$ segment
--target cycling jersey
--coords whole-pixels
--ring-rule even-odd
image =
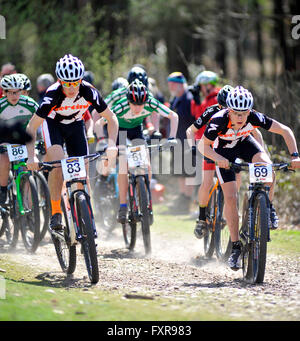
[[[167,107],[154,98],[152,97],[148,99],[143,108],[140,114],[135,115],[131,113],[129,103],[126,96],[125,96],[114,105],[111,109],[116,115],[119,122],[119,127],[122,128],[128,128],[126,129],[134,128],[142,124],[144,119],[149,116],[154,112],[158,113],[167,118],[172,111]]]
[[[12,105],[7,99],[7,97],[2,97],[0,100],[0,118],[8,122],[9,123],[18,121],[22,122],[26,126],[34,113],[38,110],[38,104],[32,98],[25,96],[21,95],[19,100],[16,105]]]
[[[63,124],[69,124],[73,122],[82,120],[83,115],[91,104],[98,113],[104,112],[107,106],[98,90],[94,88],[91,84],[83,80],[79,87],[79,94],[74,98],[69,98],[65,96],[62,89],[62,85],[58,82],[55,83],[48,88],[36,113],[39,117],[44,118],[48,117]]]
[[[251,110],[245,125],[239,130],[234,130],[231,124],[229,117],[229,109],[224,109],[214,115],[207,126],[204,135],[206,137],[210,140],[214,141],[214,148],[233,148],[240,141],[244,139],[256,128],[260,127],[269,130],[272,124],[273,120],[267,116],[261,113],[254,110]]]
[[[218,103],[207,108],[205,111],[193,124],[195,128],[200,129],[206,125],[207,125],[212,116],[221,110],[222,110]]]
[[[254,155],[264,151],[261,145],[256,141],[252,135],[250,135],[253,130],[260,127],[269,130],[272,124],[273,120],[267,116],[254,110],[251,110],[246,122],[242,128],[238,130],[233,129],[229,116],[229,109],[224,109],[214,115],[211,119],[205,131],[204,136],[210,140],[214,141],[213,145],[215,152],[232,162],[234,162],[236,158],[240,158],[247,162],[252,162]],[[235,173],[232,169],[227,169],[216,167],[216,171],[221,184],[236,180]]]

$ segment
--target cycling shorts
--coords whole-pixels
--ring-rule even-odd
[[[119,127],[119,130],[117,139],[116,144],[117,146],[122,145],[127,145],[126,140],[127,139],[131,141],[133,145],[138,145],[145,144],[145,139],[143,133],[143,127],[144,126],[140,125],[139,126],[132,128],[123,128]]]
[[[214,170],[216,169],[215,164],[216,163],[212,160],[204,156],[203,162],[202,165],[202,170]]]
[[[215,152],[221,155],[227,159],[231,162],[234,162],[236,158],[239,158],[246,162],[251,162],[254,155],[260,152],[264,152],[263,147],[250,135],[243,140],[238,142],[235,147],[231,148],[220,148],[215,149]],[[230,169],[218,168],[220,167],[216,166],[216,172],[218,177],[221,184],[237,180],[236,179],[236,176],[234,171]]]
[[[45,143],[46,150],[48,150],[51,146],[55,145],[59,145],[63,147],[64,143],[66,144],[66,149],[69,156],[83,156],[88,154],[88,147],[84,122],[83,120],[73,122],[69,124],[64,124],[56,121],[51,118],[47,117],[44,121],[42,126],[42,130]]]

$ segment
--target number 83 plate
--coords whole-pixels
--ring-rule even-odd
[[[251,183],[255,183],[259,182],[268,183],[272,182],[272,166],[271,164],[261,163],[253,163],[249,164],[249,171],[250,181]]]
[[[82,178],[86,177],[86,171],[85,166],[84,157],[72,157],[65,159],[61,160],[62,169],[64,180],[68,181],[74,179]]]

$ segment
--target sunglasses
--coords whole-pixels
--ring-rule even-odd
[[[82,80],[77,80],[79,81],[71,82],[67,82],[61,81],[62,86],[66,88],[70,88],[71,86],[76,87],[78,87],[80,85],[81,81]]]

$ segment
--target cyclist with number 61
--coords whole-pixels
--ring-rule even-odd
[[[41,124],[45,142],[46,152],[46,157],[48,161],[60,160],[65,158],[63,147],[65,142],[68,156],[83,156],[89,154],[87,141],[83,119],[83,115],[91,104],[99,114],[107,120],[108,124],[108,134],[109,136],[107,152],[109,167],[115,160],[117,153],[117,149],[115,143],[118,131],[118,122],[116,116],[107,106],[98,90],[89,83],[83,80],[85,70],[82,61],[78,58],[68,54],[58,60],[56,64],[56,70],[57,82],[52,85],[48,88],[36,113],[32,118],[27,126],[27,130],[33,137],[33,141],[27,144],[28,156],[27,167],[31,170],[39,170],[38,160],[34,153],[35,138],[37,130]],[[51,196],[52,215],[50,223],[50,228],[54,230],[58,230],[62,229],[61,193],[62,191],[63,181],[61,168],[56,168],[50,173],[48,182]]]
[[[205,156],[216,162],[216,170],[224,195],[224,211],[226,220],[229,227],[230,235],[232,243],[232,252],[227,262],[232,270],[238,270],[240,267],[241,245],[239,238],[239,220],[237,202],[237,189],[235,173],[230,167],[230,162],[234,162],[237,157],[249,163],[262,162],[269,164],[272,163],[266,152],[255,140],[251,135],[252,130],[260,127],[273,133],[281,135],[284,139],[291,157],[291,168],[300,168],[300,160],[296,140],[294,135],[291,129],[285,125],[267,116],[252,109],[253,105],[253,96],[249,91],[241,86],[236,86],[228,95],[226,102],[227,108],[214,115],[206,129],[201,142],[204,142],[198,145],[199,151]],[[274,191],[270,190],[270,201],[272,202]]]

